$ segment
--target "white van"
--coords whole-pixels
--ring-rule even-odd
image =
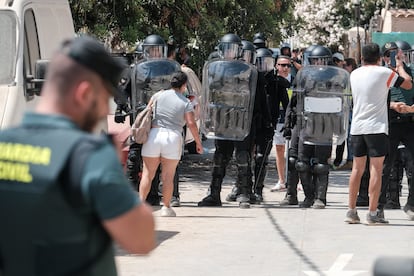
[[[20,121],[25,111],[33,108],[39,93],[39,89],[34,75],[36,65],[39,60],[46,60],[50,59],[62,41],[67,38],[71,38],[75,36],[74,27],[69,4],[67,0],[0,0],[0,128],[3,128],[15,125]]]

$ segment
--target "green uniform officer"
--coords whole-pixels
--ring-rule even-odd
[[[40,275],[116,275],[112,239],[132,253],[145,254],[155,247],[154,221],[151,210],[146,204],[141,202],[126,180],[112,141],[108,137],[90,134],[100,119],[105,118],[109,108],[109,99],[122,69],[122,65],[112,58],[100,43],[90,37],[84,36],[64,43],[49,65],[47,78],[42,90],[42,97],[34,113],[27,113],[19,127],[0,131],[0,275]]]

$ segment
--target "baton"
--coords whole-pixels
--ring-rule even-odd
[[[253,190],[255,190],[257,186],[257,182],[260,178],[262,173],[265,161],[265,158],[269,158],[268,157],[270,153],[268,155],[267,153],[269,149],[269,146],[271,146],[273,141],[272,139],[268,141],[266,147],[263,157],[262,161],[259,168],[259,172],[256,178],[255,179],[253,187]]]
[[[285,181],[287,187],[288,185],[288,173],[289,157],[289,151],[290,143],[290,139],[285,139],[285,150],[284,154],[285,158]]]

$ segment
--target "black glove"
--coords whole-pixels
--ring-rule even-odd
[[[115,121],[117,123],[124,123],[125,121],[125,115],[123,114],[121,109],[117,109],[115,112],[114,122]]]
[[[282,134],[285,139],[290,140],[292,135],[292,132],[290,128],[283,127],[280,131],[284,133]]]

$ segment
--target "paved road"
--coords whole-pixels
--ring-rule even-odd
[[[403,210],[385,210],[385,216],[391,223],[387,226],[348,225],[343,222],[346,213],[349,171],[331,171],[327,198],[329,203],[326,209],[318,210],[293,207],[282,207],[277,203],[285,197],[283,192],[271,193],[270,188],[277,182],[277,176],[274,166],[274,150],[271,159],[264,192],[265,202],[261,205],[256,205],[249,209],[240,209],[237,204],[224,202],[221,208],[199,208],[196,203],[204,197],[211,178],[211,169],[212,148],[210,143],[204,156],[186,155],[180,166],[180,187],[182,206],[175,209],[177,214],[175,218],[159,217],[159,208],[154,210],[158,240],[158,247],[148,256],[133,256],[119,250],[116,259],[120,276],[145,275],[163,276],[174,275],[193,275],[197,276],[212,275],[311,275],[328,275],[332,276],[371,275],[374,261],[381,256],[405,256],[414,257],[414,221],[408,221]],[[223,201],[230,190],[234,179],[234,165],[228,168],[229,174],[225,179],[222,194]],[[401,204],[405,204],[407,193],[407,186],[405,178]],[[359,213],[361,220],[365,219],[367,208],[360,208]],[[299,192],[299,200],[304,199],[303,193]]]

